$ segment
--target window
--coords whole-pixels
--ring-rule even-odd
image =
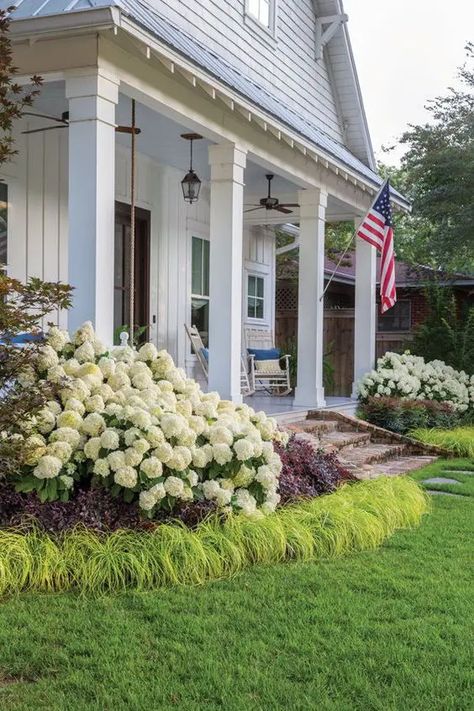
[[[7,249],[7,238],[8,216],[8,188],[6,184],[0,181],[0,268],[2,271],[6,267],[8,254]]]
[[[378,321],[378,330],[381,332],[405,332],[410,330],[411,326],[411,301],[397,301],[395,305],[384,314],[379,314]]]
[[[205,345],[208,346],[209,314],[209,241],[205,239],[192,236],[192,262],[191,295],[191,325],[196,326]]]
[[[264,319],[264,289],[265,283],[263,277],[252,275],[248,275],[247,302],[247,315],[249,318]]]
[[[248,0],[247,10],[248,14],[257,20],[263,25],[268,28],[272,27],[271,26],[272,20],[271,15],[272,7],[271,7],[273,0]]]

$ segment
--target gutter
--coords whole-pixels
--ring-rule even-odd
[[[9,32],[13,41],[32,40],[39,38],[53,37],[59,34],[63,35],[72,33],[76,34],[89,33],[93,31],[108,30],[120,26],[120,11],[118,7],[92,8],[58,14],[43,15],[32,18],[16,19],[12,18]]]

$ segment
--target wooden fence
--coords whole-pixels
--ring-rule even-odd
[[[336,396],[350,396],[352,389],[354,361],[354,309],[337,309],[324,311],[324,351],[334,370],[334,387],[326,389],[326,394]],[[277,344],[281,347],[288,346],[289,343],[296,343],[298,318],[296,310],[277,310],[275,328]],[[376,338],[376,358],[382,356],[386,351],[402,352],[410,346],[410,334],[402,333],[386,333],[378,332]]]

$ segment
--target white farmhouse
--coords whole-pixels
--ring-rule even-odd
[[[381,183],[375,165],[341,0],[16,0],[11,29],[15,61],[23,81],[39,73],[45,84],[31,112],[45,116],[25,116],[16,128],[17,159],[2,168],[1,197],[6,205],[7,239],[0,243],[9,274],[23,280],[33,275],[69,283],[75,287],[74,308],[67,314],[58,314],[59,323],[72,329],[91,319],[103,341],[112,343],[114,331],[129,322],[130,269],[135,275],[134,323],[147,326],[150,340],[169,351],[178,363],[192,372],[194,361],[183,325],[194,323],[209,336],[209,387],[239,402],[242,330],[251,325],[272,330],[274,318],[274,227],[284,222],[299,225],[300,256],[297,405],[310,408],[324,405],[322,370],[323,338],[324,223],[363,216]],[[373,364],[375,343],[375,254],[369,245],[358,239],[356,285],[355,380]],[[130,248],[131,134],[115,128],[132,124],[132,99],[140,134],[136,136],[136,234],[133,267]],[[199,199],[191,204],[184,200],[181,182],[189,169],[190,143],[182,134],[203,136],[193,142],[193,167],[202,182]],[[293,207],[252,209],[267,193],[267,175],[272,174],[271,196]],[[394,195],[395,202],[406,208],[404,198]],[[7,8],[13,1],[1,0],[0,7]]]

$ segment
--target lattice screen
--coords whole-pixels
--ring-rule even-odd
[[[297,311],[298,307],[298,293],[297,288],[290,286],[279,286],[276,293],[276,311]]]

